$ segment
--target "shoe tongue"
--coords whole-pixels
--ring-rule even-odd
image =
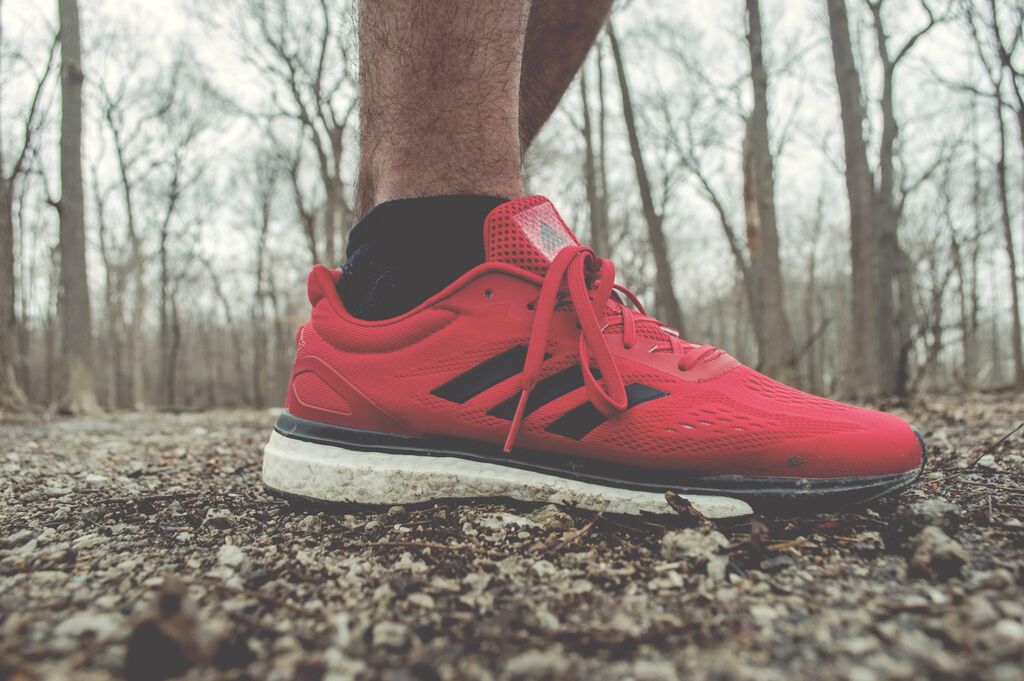
[[[498,206],[485,219],[483,231],[484,247],[487,262],[503,262],[516,266],[539,276],[543,276],[558,253],[565,247],[579,244],[578,240],[562,219],[549,200],[541,196],[532,196],[512,200]]]

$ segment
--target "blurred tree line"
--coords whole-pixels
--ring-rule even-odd
[[[736,0],[714,4],[637,0],[617,7],[572,88],[524,161],[530,188],[553,196],[569,221],[604,256],[613,255],[626,282],[687,338],[720,345],[761,371],[814,392],[865,399],[906,398],[918,392],[1024,389],[1019,260],[1024,257],[1024,0]],[[187,0],[175,13],[183,27],[155,25],[118,3],[57,0],[53,8],[12,8],[0,4],[0,411],[50,407],[73,413],[110,409],[191,409],[281,403],[297,326],[307,315],[303,280],[314,261],[337,265],[357,215],[358,117],[356,18],[352,0]]]

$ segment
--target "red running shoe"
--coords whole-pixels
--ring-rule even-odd
[[[539,196],[505,202],[490,214],[483,225],[486,261],[408,313],[381,322],[352,318],[336,292],[340,273],[315,265],[307,282],[312,318],[297,331],[298,349],[283,412],[265,449],[263,480],[270,490],[323,501],[380,504],[414,503],[444,498],[497,497],[568,503],[618,513],[669,512],[664,493],[673,489],[711,518],[749,513],[750,507],[804,509],[866,501],[909,487],[923,470],[924,446],[918,433],[898,417],[805,394],[757,373],[717,348],[688,342],[647,314],[633,294],[614,283],[614,266],[577,242],[550,202]]]

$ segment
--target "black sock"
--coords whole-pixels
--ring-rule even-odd
[[[509,199],[487,196],[459,195],[395,200],[378,205],[368,212],[351,230],[338,291],[348,311],[358,318],[369,320],[387,319],[406,312],[436,293],[466,272],[484,261],[482,228],[486,214]]]

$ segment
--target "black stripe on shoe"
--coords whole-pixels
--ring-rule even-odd
[[[563,415],[548,426],[545,431],[579,440],[606,421],[606,417],[589,401]],[[626,386],[628,401],[627,410],[640,404],[667,396],[668,393],[640,383],[634,383]]]
[[[581,365],[576,364],[548,377],[537,383],[530,395],[524,412],[524,416],[528,415],[552,401],[582,387],[584,383]],[[487,414],[509,421],[513,420],[520,398],[520,393],[515,394],[492,409]],[[591,371],[596,378],[600,379],[600,372],[595,369]]]
[[[523,371],[528,348],[524,346],[517,346],[479,364],[432,391],[434,395],[456,403],[464,403],[482,392]],[[545,354],[545,360],[551,355]]]

